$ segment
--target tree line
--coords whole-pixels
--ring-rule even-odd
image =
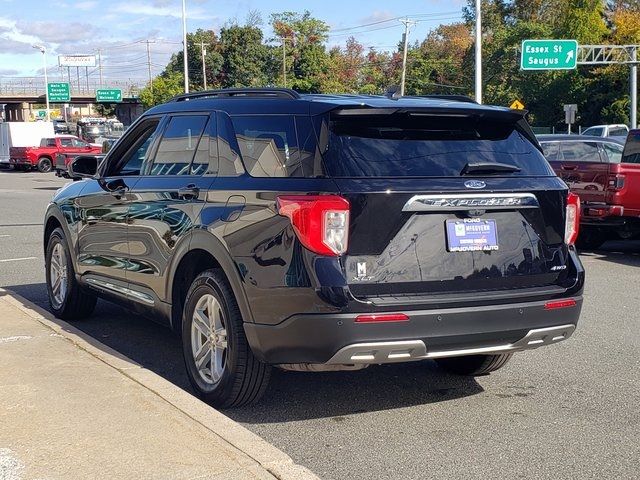
[[[517,99],[523,102],[529,111],[529,119],[534,125],[564,128],[563,104],[578,104],[578,123],[585,126],[601,123],[629,123],[629,66],[615,65],[603,67],[580,66],[574,71],[520,71],[520,43],[525,39],[564,38],[577,40],[580,45],[608,44],[627,45],[640,44],[640,0],[483,0],[483,86],[485,103],[508,106]],[[353,35],[341,46],[327,47],[330,25],[306,11],[274,13],[268,18],[274,37],[265,39],[260,15],[252,11],[244,23],[232,22],[223,27],[218,34],[211,30],[198,30],[187,35],[187,49],[190,90],[203,90],[202,44],[206,51],[204,62],[208,88],[286,86],[301,92],[382,94],[390,87],[399,84],[402,66],[402,41],[391,51],[368,49]],[[406,95],[444,94],[473,94],[475,8],[472,0],[464,8],[461,22],[440,25],[429,32],[425,39],[414,39],[409,45],[406,81]],[[183,90],[183,55],[182,51],[173,54],[166,68],[140,93],[141,101],[148,107],[165,101]]]

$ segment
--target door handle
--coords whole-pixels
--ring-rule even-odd
[[[577,168],[577,166],[571,166],[563,165],[561,168],[564,170],[576,170]]]
[[[193,199],[198,197],[200,189],[195,185],[192,184],[185,187],[180,188],[178,191],[178,197],[184,199]]]

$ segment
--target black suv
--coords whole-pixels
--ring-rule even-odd
[[[147,111],[112,148],[103,161],[85,155],[71,162],[70,176],[84,178],[58,191],[46,213],[44,239],[48,293],[53,313],[63,319],[77,319],[91,314],[98,296],[121,303],[170,325],[181,336],[188,375],[197,394],[214,405],[229,407],[256,401],[265,390],[272,366],[311,371],[363,368],[368,365],[434,358],[442,367],[460,374],[484,374],[502,367],[514,352],[552,344],[572,335],[581,310],[584,272],[573,245],[578,231],[579,201],[552,171],[521,112],[479,105],[465,98],[337,95],[303,95],[287,89],[242,89],[188,93]]]

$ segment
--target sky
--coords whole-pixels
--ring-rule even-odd
[[[105,78],[145,80],[148,76],[147,39],[151,55],[152,75],[162,72],[172,53],[181,49],[182,27],[181,14],[182,0],[52,0],[0,0],[0,83],[10,77],[43,76],[43,55],[32,46],[36,44],[46,46],[48,71],[51,80],[61,79],[62,69],[58,67],[58,54],[96,54],[100,48]],[[430,30],[442,23],[451,23],[461,19],[464,0],[363,0],[341,1],[281,0],[277,1],[255,0],[187,0],[187,31],[194,31],[198,28],[218,30],[230,22],[243,23],[250,11],[260,12],[264,23],[265,38],[271,38],[273,33],[268,25],[269,14],[276,12],[309,10],[313,16],[330,24],[328,46],[342,45],[351,34],[367,47],[383,50],[393,50],[401,38],[404,28],[397,18],[406,16],[419,22],[410,31],[410,40],[423,40]],[[92,79],[98,76],[96,69],[90,69],[88,73]]]

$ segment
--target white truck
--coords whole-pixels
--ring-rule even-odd
[[[40,145],[42,138],[54,137],[54,128],[52,122],[45,122],[40,121],[36,122],[0,122],[0,166],[9,166],[10,158],[9,152],[11,147],[34,147]]]
[[[598,125],[590,127],[580,133],[584,135],[602,137],[626,137],[630,129],[624,124],[611,124],[609,125]]]

